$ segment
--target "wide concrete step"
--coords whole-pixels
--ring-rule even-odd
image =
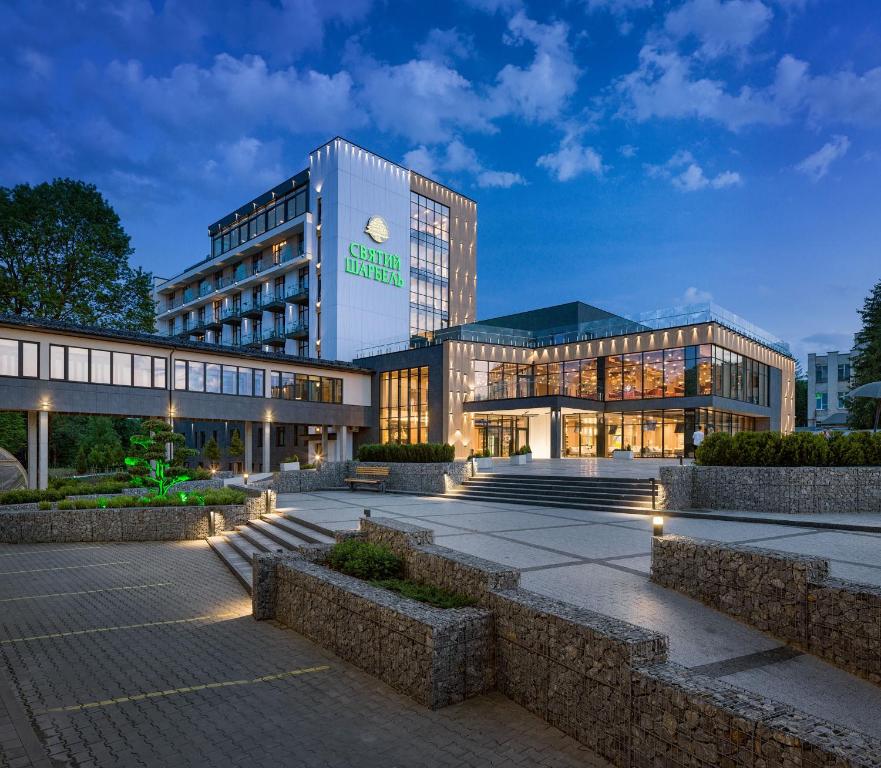
[[[254,546],[261,552],[275,552],[280,549],[284,549],[275,541],[256,528],[249,524],[236,527],[236,533]]]
[[[287,529],[283,524],[280,524],[277,516],[268,515],[258,519],[250,521],[248,525],[259,531],[262,535],[275,542],[277,548],[281,548],[287,550],[295,550],[302,546],[315,543],[297,534],[297,532]]]
[[[250,560],[246,559],[240,552],[231,545],[226,536],[220,535],[208,538],[208,543],[227,567],[249,593],[251,593],[252,573],[252,568]]]
[[[585,484],[645,485],[651,483],[652,478],[629,478],[580,476],[566,475],[546,475],[507,473],[496,473],[489,472],[476,474],[474,479],[491,479],[501,481],[545,482],[550,481],[557,482],[561,481]]]
[[[308,523],[300,518],[286,514],[272,516],[272,523],[290,533],[294,534],[308,543],[329,544],[333,544],[336,540],[333,531],[314,524]]]
[[[574,501],[563,501],[541,497],[526,497],[519,495],[492,494],[475,491],[458,491],[448,495],[460,500],[490,503],[498,503],[576,509],[591,511],[603,511],[645,515],[652,513],[651,505],[637,506],[630,504],[611,504],[606,502]]]
[[[461,488],[482,492],[502,493],[516,495],[530,495],[537,498],[543,497],[604,500],[613,501],[651,502],[652,496],[651,491],[641,492],[613,491],[566,487],[553,487],[537,488],[526,485],[521,486],[489,484],[476,484],[469,480]]]
[[[478,475],[468,479],[468,482],[484,484],[496,484],[500,485],[545,487],[562,486],[595,489],[614,489],[624,491],[640,491],[652,488],[651,480],[633,482],[619,482],[609,479],[590,480],[577,478],[526,478],[515,476],[485,475]]]

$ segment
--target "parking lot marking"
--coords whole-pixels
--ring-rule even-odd
[[[130,564],[131,561],[113,561],[113,562],[65,566],[26,570],[0,572],[0,575],[8,575],[23,574],[64,570],[75,569],[98,567],[126,564]]]
[[[37,714],[81,711],[94,708],[114,705],[154,698],[163,697],[219,688],[250,685],[330,670],[330,665],[321,665],[261,676],[256,678],[215,682],[159,691],[136,694],[86,703],[65,706],[46,709]]]
[[[0,645],[52,639],[132,629],[173,625],[190,623],[215,619],[216,620],[242,615],[241,613],[230,612],[221,614],[200,616],[182,619],[166,620],[86,629],[20,637],[0,640]]]
[[[0,603],[5,603],[36,599],[70,596],[76,596],[107,592],[128,590],[145,589],[159,587],[170,586],[174,582],[162,582],[150,584],[102,588],[87,590],[66,592],[52,593],[5,598],[0,598]]]
[[[37,554],[41,555],[46,552],[55,552],[78,551],[92,549],[102,548],[102,545],[90,545],[92,546],[78,547],[70,547],[53,549],[27,550],[19,552],[12,552],[0,554],[0,558],[15,556],[32,555]]]

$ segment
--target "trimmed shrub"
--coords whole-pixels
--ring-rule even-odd
[[[244,503],[245,493],[225,488],[223,489],[208,489],[204,493],[194,492],[182,494],[171,494],[167,497],[138,496],[118,495],[110,497],[65,499],[58,501],[57,509],[62,510],[84,509],[146,507],[150,508],[163,507],[196,506],[219,506],[238,505]],[[52,504],[48,501],[40,501],[39,509],[50,509]]]
[[[450,592],[434,586],[422,584],[403,579],[386,579],[382,580],[372,580],[370,583],[397,593],[405,597],[437,607],[446,609],[472,606],[477,604],[477,600],[465,596]]]
[[[708,436],[696,451],[696,464],[710,466],[794,467],[799,466],[881,466],[881,433],[875,434],[860,432],[847,434],[837,433],[828,438],[818,433],[800,432],[784,435],[774,432],[742,432],[732,436],[726,433],[715,433]]]
[[[48,501],[42,501],[38,503],[38,510],[45,511],[51,509],[52,503]]]
[[[430,443],[408,444],[386,443],[384,444],[369,444],[360,446],[358,453],[358,460],[363,461],[398,463],[429,463],[450,462],[454,460],[455,452],[453,446],[445,443]]]
[[[360,579],[372,581],[401,578],[403,569],[403,562],[391,550],[384,546],[375,544],[359,539],[347,539],[334,545],[328,553],[327,564],[333,569]]]

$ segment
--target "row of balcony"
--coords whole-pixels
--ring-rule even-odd
[[[296,340],[307,339],[309,334],[309,327],[307,322],[294,321],[285,325],[275,325],[269,328],[254,331],[241,335],[239,339],[227,346],[258,347],[265,345],[283,347],[286,340],[291,339]],[[185,337],[202,333],[206,330],[211,330],[211,328],[194,326],[180,330],[176,335]]]
[[[290,286],[283,291],[279,290],[271,293],[263,293],[255,300],[244,301],[222,308],[217,317],[211,308],[207,308],[203,316],[195,320],[192,325],[184,325],[179,333],[186,334],[208,330],[218,330],[222,323],[239,323],[245,318],[260,319],[264,311],[273,312],[283,312],[286,304],[308,304],[309,294],[308,280]]]
[[[219,290],[226,288],[236,283],[254,276],[262,272],[285,263],[304,256],[306,251],[301,243],[297,249],[292,248],[283,250],[279,262],[261,260],[248,264],[240,264],[234,271],[233,275],[218,278],[213,286],[210,281],[204,281],[197,289],[191,288],[186,288],[181,296],[169,298],[166,302],[166,312],[175,309],[199,298],[204,298]]]

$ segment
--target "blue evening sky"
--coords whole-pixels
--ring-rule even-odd
[[[134,242],[136,263],[164,277],[208,253],[207,224],[302,168],[311,149],[338,134],[443,181],[479,201],[479,315],[483,317],[578,299],[624,314],[709,298],[790,341],[796,353],[849,347],[858,323],[856,309],[881,274],[881,20],[878,0],[572,0],[556,4],[527,0],[416,3],[364,0],[10,0],[0,27],[0,185],[70,176],[94,182],[115,206]]]

